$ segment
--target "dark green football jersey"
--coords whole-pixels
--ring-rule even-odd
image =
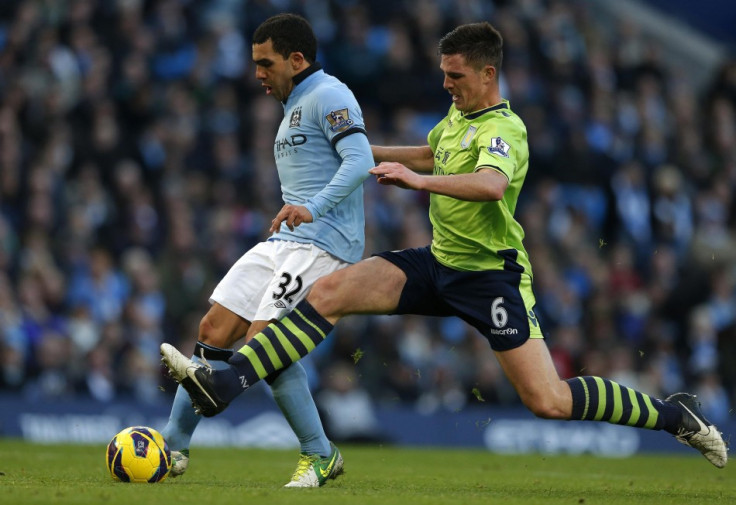
[[[522,227],[514,218],[518,197],[528,169],[528,149],[526,128],[521,119],[511,111],[507,100],[497,105],[471,114],[463,114],[452,105],[446,117],[428,133],[428,142],[434,153],[434,175],[449,176],[474,172],[483,168],[492,168],[505,175],[510,182],[501,201],[472,202],[432,193],[430,197],[430,218],[433,228],[432,252],[439,262],[452,268],[465,271],[498,270],[521,267],[531,276],[531,267],[522,242],[524,235]],[[517,264],[509,265],[508,260]]]

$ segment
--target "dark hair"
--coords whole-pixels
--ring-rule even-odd
[[[292,52],[301,52],[309,64],[316,62],[317,40],[311,27],[306,19],[296,14],[285,13],[273,16],[264,21],[254,32],[253,39],[253,44],[262,44],[271,39],[274,51],[287,59]]]
[[[503,39],[500,33],[488,22],[461,25],[444,36],[439,43],[439,54],[444,55],[460,54],[464,56],[468,64],[478,70],[487,64],[495,67],[498,75],[502,64],[503,55],[502,51]]]

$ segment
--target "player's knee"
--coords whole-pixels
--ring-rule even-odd
[[[307,299],[312,306],[324,317],[339,315],[341,307],[340,302],[340,297],[338,296],[339,288],[339,283],[330,275],[317,280],[311,289]]]

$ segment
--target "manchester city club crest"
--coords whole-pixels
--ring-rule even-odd
[[[354,121],[349,118],[349,113],[347,108],[331,111],[326,117],[326,118],[330,124],[330,130],[335,133],[343,131],[347,129],[354,124]]]
[[[290,128],[295,127],[299,127],[302,115],[302,112],[301,107],[296,107],[292,112],[290,119],[289,126]]]

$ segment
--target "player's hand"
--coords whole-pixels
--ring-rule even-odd
[[[383,162],[369,170],[369,173],[377,176],[377,182],[384,185],[394,185],[406,189],[422,189],[423,176],[419,175],[415,172],[404,165],[396,162]]]
[[[288,204],[283,206],[274,219],[268,232],[272,233],[280,231],[281,223],[285,223],[289,230],[293,231],[295,227],[300,225],[303,223],[309,223],[313,222],[313,217],[306,207],[302,206]]]

